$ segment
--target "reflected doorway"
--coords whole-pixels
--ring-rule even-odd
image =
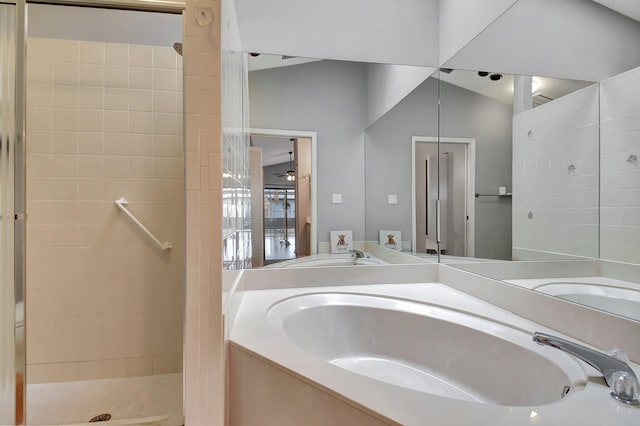
[[[475,181],[474,177],[475,151],[475,140],[464,138],[441,138],[438,144],[438,138],[414,137],[412,141],[413,171],[412,186],[413,210],[412,243],[414,252],[435,254],[438,248],[436,240],[437,215],[436,200],[440,199],[440,253],[455,256],[474,256],[474,201]]]
[[[314,211],[315,207],[314,198],[315,188],[311,173],[314,168],[315,133],[271,130],[251,130],[252,167],[251,171],[252,189],[252,200],[262,200],[261,206],[252,201],[252,266],[257,267],[310,255],[316,252]]]
[[[267,264],[285,260],[295,259],[297,255],[296,232],[296,192],[294,187],[290,188],[274,188],[265,186],[264,191],[264,227],[263,231],[265,252],[264,255],[264,263]]]

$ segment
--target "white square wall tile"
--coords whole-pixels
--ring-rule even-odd
[[[27,65],[27,83],[50,84],[54,81],[54,66],[53,62],[33,62],[31,66]]]
[[[68,40],[56,39],[54,42],[54,58],[55,62],[65,62],[78,63],[80,55],[79,42],[75,40]]]
[[[53,130],[53,108],[37,107],[27,107],[27,130]]]
[[[27,153],[52,153],[52,130],[41,131],[43,130],[30,130],[29,124],[28,126],[27,135],[26,135],[28,143],[26,145],[27,149]]]
[[[176,114],[155,112],[153,115],[153,130],[154,134],[159,135],[178,135],[178,122]]]
[[[150,178],[154,177],[154,157],[139,156],[135,156],[130,158],[130,177],[141,178]]]
[[[77,85],[79,80],[80,66],[78,63],[54,63],[54,80],[55,84],[66,85]]]
[[[105,156],[104,163],[105,171],[104,169],[104,174],[106,178],[125,178],[129,177],[129,156]]]
[[[78,79],[76,83],[82,86],[86,86],[101,87],[105,85],[105,66],[100,64],[89,64],[81,63],[80,66],[80,70]]]
[[[55,107],[68,108],[77,108],[78,106],[79,96],[78,87],[70,85],[68,86],[55,86],[53,89],[53,104]]]
[[[27,60],[28,64],[36,62],[48,62],[52,63],[54,60],[54,40],[52,39],[38,38],[28,37],[27,42]]]
[[[169,69],[165,69],[153,68],[153,89],[157,90],[170,91],[177,91],[177,70]]]
[[[161,91],[155,90],[153,97],[153,108],[154,112],[171,113],[177,113],[177,105],[178,99],[177,92],[169,91]]]
[[[157,157],[181,157],[183,154],[183,145],[181,137],[166,135],[167,136],[159,135],[154,135],[154,149],[153,154]]]
[[[110,111],[106,110],[108,111],[104,111],[104,131],[107,133],[125,133],[129,132],[129,111]]]
[[[164,68],[177,69],[177,61],[178,55],[176,51],[171,47],[165,47],[155,46],[153,49],[153,68]]]
[[[78,151],[78,132],[60,131],[53,131],[53,139],[52,152],[55,154],[76,154]]]
[[[100,87],[78,87],[78,107],[83,108],[102,109],[104,106],[104,88]]]
[[[100,178],[104,177],[104,155],[80,155],[79,158],[78,173],[79,177]]]
[[[153,111],[154,95],[153,91],[149,90],[145,90],[131,89],[129,92],[129,99],[130,111],[136,111],[149,112]]]
[[[130,67],[130,89],[153,89],[153,68],[149,67]]]
[[[115,65],[106,65],[105,70],[105,87],[110,87],[129,88],[129,67],[125,66]]]
[[[153,121],[154,117],[152,112],[130,112],[130,132],[133,134],[147,134],[152,135],[154,132],[153,125]]]
[[[63,177],[74,177],[78,175],[78,159],[76,155],[63,154],[53,155],[52,168],[52,176]]]
[[[122,88],[115,88],[105,87],[105,91],[104,110],[112,110],[129,111],[129,90]]]
[[[53,86],[46,84],[32,84],[28,86],[27,95],[27,103],[29,106],[44,107],[49,107],[53,106]]]
[[[54,130],[71,131],[78,131],[78,110],[74,108],[53,108],[53,124]]]
[[[106,65],[120,65],[129,66],[129,45],[124,44],[106,43],[105,60]]]
[[[104,146],[104,155],[113,155],[124,156],[128,155],[130,149],[129,146],[130,141],[129,139],[130,135],[127,133],[105,133]]]
[[[130,155],[135,156],[153,156],[153,135],[149,134],[130,134]]]
[[[102,132],[104,128],[103,110],[99,109],[80,109],[78,113],[79,117],[79,131],[84,132]]]
[[[131,45],[129,49],[129,64],[132,66],[145,67],[149,67],[153,66],[153,46]]]
[[[101,132],[78,132],[78,150],[80,154],[85,154],[102,155],[104,151],[104,134]]]

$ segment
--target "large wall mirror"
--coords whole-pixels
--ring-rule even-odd
[[[521,258],[597,257],[598,217],[598,110],[597,87],[593,82],[537,77],[517,76],[496,72],[442,69],[426,80],[366,130],[366,223],[368,240],[376,240],[380,229],[398,229],[402,232],[405,250],[427,257],[435,256],[439,248],[444,262],[464,261],[464,257],[484,259],[517,260]],[[572,239],[590,241],[590,246],[566,247],[562,245],[572,226],[572,220],[578,229]],[[570,123],[556,119],[560,114],[549,102],[562,103],[576,119]],[[440,211],[440,245],[436,242],[437,215]],[[528,98],[528,109],[519,111],[520,97]],[[571,193],[577,184],[585,195],[575,198]],[[534,137],[544,145],[532,150]],[[590,87],[588,96],[580,95],[585,87]],[[559,235],[556,223],[567,231]],[[514,87],[527,91],[519,96]],[[559,169],[571,168],[570,172],[560,173]],[[534,221],[526,215],[533,210]],[[578,212],[583,206],[589,213]],[[521,128],[528,127],[521,138]],[[578,101],[563,101],[576,97]]]
[[[316,59],[252,53],[248,55],[249,69],[248,92],[250,145],[258,166],[252,171],[253,180],[260,180],[258,197],[263,197],[263,211],[253,211],[253,215],[264,214],[258,237],[252,235],[254,248],[262,246],[262,252],[254,253],[254,266],[269,265],[309,254],[329,252],[330,231],[351,231],[354,247],[365,242],[365,129],[368,123],[384,113],[391,99],[400,99],[414,87],[412,81],[423,81],[434,70],[428,68]],[[437,122],[437,85],[433,95],[424,101],[431,103],[429,115],[434,127]],[[402,166],[390,164],[383,170],[387,173],[399,173]],[[383,87],[393,88],[380,96]]]
[[[265,201],[278,214],[285,229],[291,221],[291,212],[301,204],[288,193],[296,184],[286,180],[288,171],[297,168],[297,142],[306,136],[313,140],[309,195],[316,210],[311,209],[310,220],[315,226],[315,239],[309,253],[327,251],[330,230],[352,229],[354,241],[379,242],[380,230],[398,230],[402,236],[398,249],[434,260],[438,252],[443,262],[538,260],[567,261],[597,259],[640,264],[639,205],[640,194],[636,114],[640,110],[639,81],[635,70],[640,64],[640,54],[634,46],[640,38],[640,14],[616,8],[613,2],[573,0],[519,0],[442,65],[427,67],[306,59],[275,55],[270,66],[249,68],[250,127],[258,131],[251,137],[254,148],[279,142],[273,169],[263,169],[265,179],[282,178],[280,193]],[[436,222],[440,224],[440,239],[436,234]],[[277,242],[290,240],[289,232]]]
[[[527,270],[515,280],[519,272],[509,266],[498,270],[489,265],[469,264],[459,267],[640,321],[640,301],[638,265],[640,261],[640,245],[637,238],[640,195],[640,172],[637,161],[639,150],[637,116],[640,106],[638,91],[640,56],[632,46],[640,39],[640,8],[630,2],[565,0],[561,2],[520,0],[510,9],[443,66],[454,70],[449,76],[453,77],[461,69],[488,70],[490,78],[493,70],[501,70],[500,74],[529,74],[561,78],[557,83],[570,89],[562,96],[554,96],[546,82],[537,77],[514,77],[515,84],[512,129],[512,187],[499,183],[498,196],[490,195],[483,200],[484,208],[502,202],[511,204],[512,260],[560,260],[556,262],[520,264],[519,271]],[[455,127],[454,114],[447,114],[450,90],[442,89],[440,130],[445,134]],[[499,240],[500,230],[488,227],[486,237]],[[546,275],[565,278],[553,284],[542,278]],[[477,188],[477,192],[496,193],[495,182],[490,188]],[[578,258],[601,260],[574,263],[561,260]],[[597,82],[594,86],[565,80],[574,79]],[[535,102],[548,97],[554,99],[537,108]],[[537,22],[545,22],[544,31],[540,31]],[[505,196],[499,191],[505,185]]]

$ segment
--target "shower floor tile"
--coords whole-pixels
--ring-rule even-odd
[[[124,378],[41,384],[31,384],[27,386],[27,421],[29,425],[61,425],[86,423],[94,416],[105,413],[111,414],[111,421],[101,424],[145,424],[182,425],[182,373],[172,374]],[[132,423],[132,419],[140,419]]]

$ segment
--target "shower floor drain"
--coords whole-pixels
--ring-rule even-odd
[[[106,413],[95,416],[90,420],[89,421],[90,423],[95,422],[99,422],[108,421],[112,418],[111,414]]]

